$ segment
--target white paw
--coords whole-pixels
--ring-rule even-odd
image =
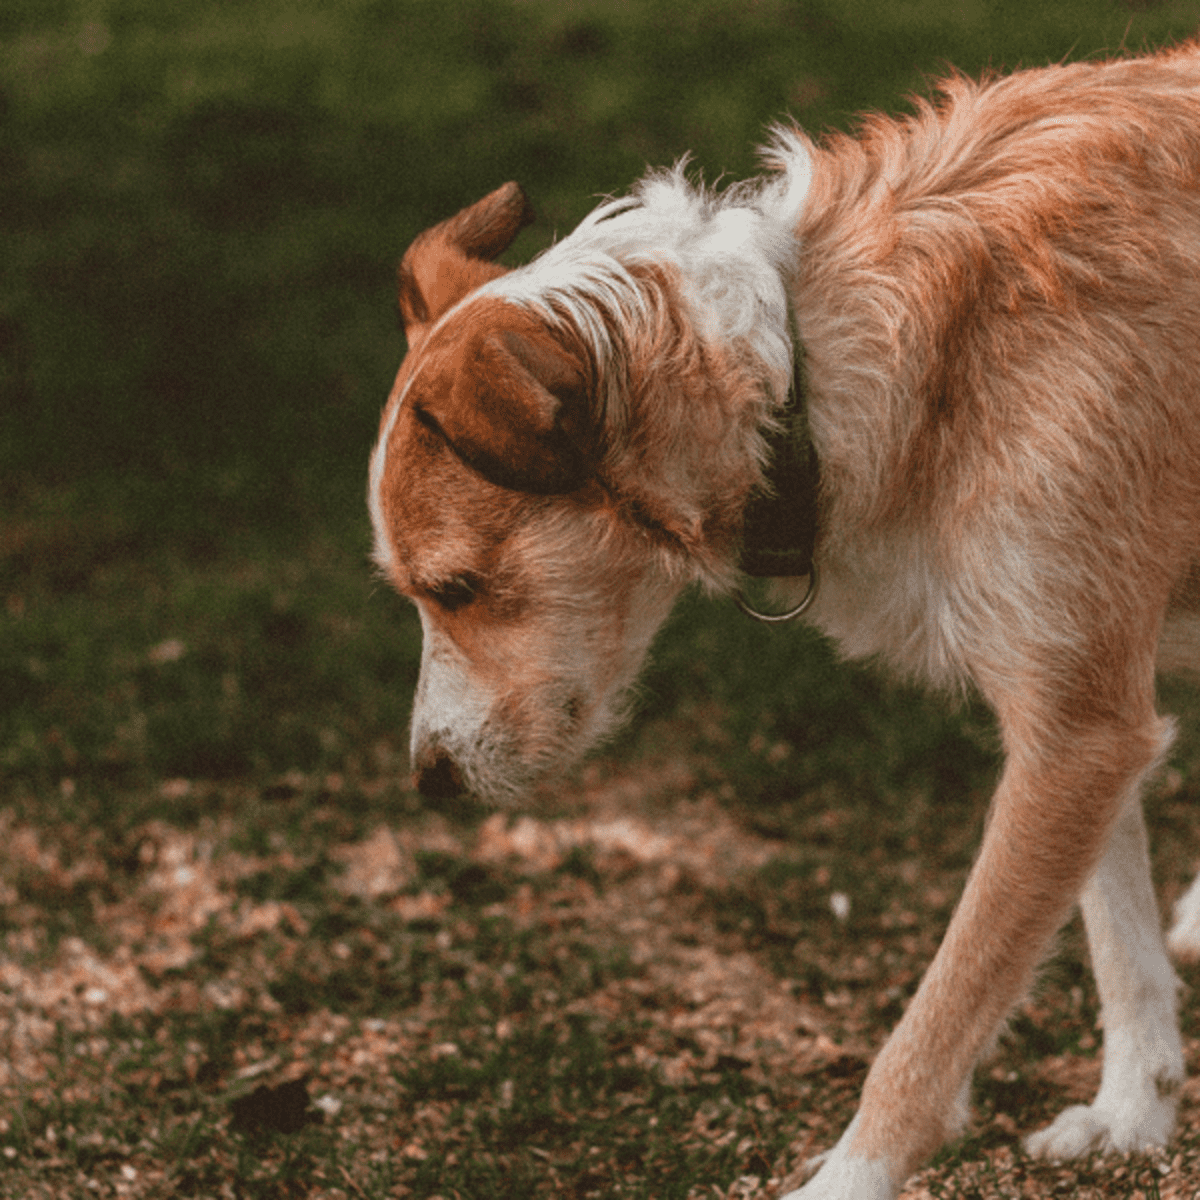
[[[1200,957],[1200,877],[1198,877],[1175,905],[1173,924],[1166,937],[1166,945],[1171,954],[1182,959],[1193,960]]]
[[[815,1176],[798,1190],[789,1193],[779,1200],[895,1200],[899,1190],[893,1185],[884,1164],[878,1160],[869,1160],[856,1156],[849,1156],[836,1162],[831,1158],[827,1159]]]
[[[1071,1106],[1060,1113],[1050,1126],[1025,1138],[1025,1151],[1033,1157],[1057,1160],[1080,1158],[1092,1153],[1139,1151],[1164,1145],[1173,1131],[1175,1119],[1174,1102],[1160,1102],[1149,1107],[1152,1111],[1135,1113],[1126,1109],[1114,1110],[1100,1104]]]
[[[833,1149],[810,1161],[806,1167],[819,1167],[813,1177],[799,1189],[782,1196],[779,1200],[895,1200],[900,1188],[894,1184],[884,1161],[879,1159],[868,1159],[845,1150],[857,1121],[857,1116]]]

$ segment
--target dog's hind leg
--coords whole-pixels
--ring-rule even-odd
[[[1093,1103],[1064,1109],[1049,1127],[1030,1136],[1024,1144],[1031,1155],[1049,1158],[1073,1158],[1095,1151],[1133,1151],[1164,1144],[1172,1133],[1184,1066],[1176,1013],[1176,998],[1179,985],[1165,953],[1158,907],[1152,886],[1145,825],[1139,797],[1135,794],[1122,812],[1100,864],[1081,895],[1081,903],[1102,1010],[1104,1033],[1102,1084]]]
[[[859,1113],[814,1177],[791,1200],[893,1200],[909,1174],[961,1126],[963,1085],[1006,1013],[1023,993],[1055,933],[1098,864],[1125,805],[1169,742],[1168,727],[1156,718],[1144,689],[1141,705],[1094,705],[1086,724],[1072,714],[1080,709],[1079,693],[1060,696],[1052,711],[1037,704],[996,703],[1009,751],[979,855],[944,940],[903,1019],[875,1061],[865,1083]],[[1126,720],[1114,715],[1131,706],[1137,714]]]

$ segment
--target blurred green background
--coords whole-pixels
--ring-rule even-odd
[[[602,196],[688,151],[708,179],[749,175],[766,124],[790,113],[810,131],[849,126],[863,108],[898,109],[950,63],[972,73],[1160,44],[1197,30],[1200,2],[939,0],[604,0],[340,1],[7,0],[0,13],[0,773],[11,797],[70,780],[123,782],[172,774],[218,776],[320,767],[361,772],[398,764],[419,643],[412,615],[370,583],[363,499],[367,453],[404,344],[394,316],[394,264],[413,235],[511,177],[523,182],[539,214],[508,256],[518,262],[566,231]],[[646,687],[647,709],[662,716],[712,701],[827,757],[835,728],[861,748],[881,703],[896,717],[888,738],[923,755],[944,725],[852,674],[833,676],[832,656],[811,638],[768,641],[724,610],[689,602],[663,643]],[[827,760],[806,759],[805,780],[833,769]]]
[[[949,62],[966,70],[1027,65],[1189,35],[1200,20],[1200,5],[1150,3],[825,0],[421,3],[369,0],[162,4],[138,0],[9,0],[0,10],[0,354],[3,365],[3,471],[59,481],[106,469],[166,479],[195,468],[242,466],[248,475],[279,478],[302,466],[329,476],[332,492],[357,499],[377,414],[402,350],[394,319],[393,264],[414,234],[511,177],[524,183],[541,217],[514,251],[520,258],[573,226],[601,194],[622,190],[650,164],[667,164],[689,149],[708,177],[748,175],[766,123],[790,113],[811,130],[847,125],[862,108],[892,108]]]

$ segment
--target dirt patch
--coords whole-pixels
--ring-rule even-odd
[[[372,798],[338,780],[277,784],[271,800],[212,792],[213,815],[186,829],[155,819],[123,831],[119,847],[83,830],[8,822],[0,846],[0,888],[7,930],[0,968],[0,1190],[12,1195],[629,1196],[772,1197],[808,1156],[830,1147],[851,1113],[865,1072],[931,956],[961,883],[962,869],[912,854],[872,869],[892,882],[841,874],[810,848],[755,832],[683,762],[612,773],[597,769],[550,811],[455,820],[439,814],[378,811],[353,838],[337,837],[349,807]],[[1200,1188],[1200,1090],[1191,1079],[1183,1093],[1181,1134],[1163,1153],[1058,1166],[1032,1163],[1021,1154],[1018,1136],[1093,1093],[1099,1074],[1097,1015],[1077,931],[1066,933],[1063,950],[994,1058],[980,1068],[969,1134],[911,1182],[904,1197],[1190,1196]],[[1200,1040],[1189,1038],[1189,1065],[1200,1068]]]

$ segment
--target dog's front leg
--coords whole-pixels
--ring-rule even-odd
[[[1099,723],[1069,733],[1062,722],[1038,722],[1055,726],[1054,751],[1034,747],[1029,719],[1008,722],[1000,710],[1010,754],[993,805],[980,854],[942,944],[906,1014],[875,1061],[865,1083],[859,1112],[813,1178],[787,1200],[893,1200],[906,1178],[965,1122],[967,1086],[973,1065],[1028,984],[1036,966],[1099,859],[1117,814],[1167,742],[1166,727],[1150,713],[1139,723]]]

